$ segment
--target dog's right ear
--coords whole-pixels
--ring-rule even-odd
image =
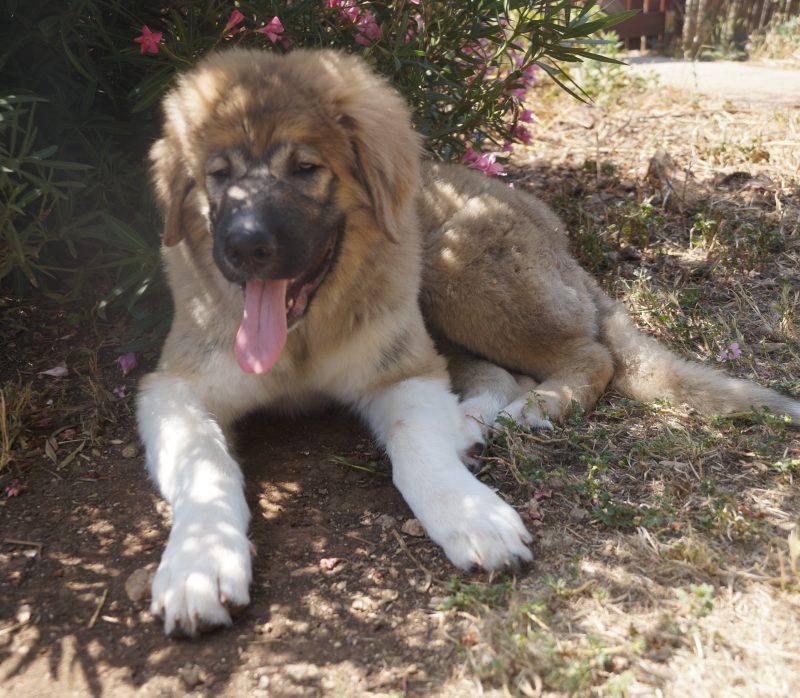
[[[180,155],[172,145],[168,136],[156,141],[150,151],[153,177],[157,198],[165,217],[165,223],[163,240],[165,245],[172,246],[181,241],[187,234],[186,199],[195,186],[195,182],[189,175]]]

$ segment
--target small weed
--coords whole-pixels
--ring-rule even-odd
[[[451,593],[444,598],[440,606],[441,610],[449,611],[455,609],[466,610],[474,613],[483,614],[506,601],[512,589],[511,581],[502,581],[490,584],[469,583],[465,585],[456,578],[452,578],[447,586]]]
[[[32,403],[32,384],[13,383],[9,382],[0,389],[0,473],[13,458],[13,451],[18,440],[26,428]]]
[[[704,504],[695,513],[695,524],[701,529],[721,535],[730,540],[740,540],[760,537],[765,531],[766,527],[764,522],[747,508],[741,505],[732,495],[716,493],[708,497]]]
[[[605,107],[620,103],[633,93],[642,91],[655,85],[659,78],[654,74],[649,79],[638,75],[634,75],[622,64],[595,60],[587,60],[578,65],[578,81],[585,93],[598,104]],[[598,48],[597,53],[610,58],[618,58],[622,51],[622,46],[615,33],[599,33],[597,37],[608,42]]]
[[[720,221],[707,217],[705,213],[699,212],[694,215],[693,223],[689,231],[689,245],[691,249],[700,247],[709,251],[713,250],[716,245],[718,236],[724,224]]]
[[[638,202],[622,202],[618,215],[620,220],[616,225],[617,236],[619,245],[629,244],[645,248],[650,244],[656,234],[663,226],[665,220],[663,215],[657,211],[649,200]]]
[[[598,503],[590,509],[591,518],[609,527],[628,528],[634,527],[655,528],[660,528],[672,522],[675,518],[674,512],[668,507],[659,508],[642,505],[635,506],[615,501],[608,492],[602,492],[598,499]]]
[[[778,330],[781,338],[798,340],[798,320],[800,320],[800,313],[797,312],[800,305],[800,290],[797,290],[792,283],[785,279],[780,280],[781,290],[778,300],[774,303],[772,307],[777,317]]]
[[[688,590],[682,589],[676,589],[676,593],[681,607],[681,611],[684,615],[691,616],[697,619],[703,618],[711,613],[714,607],[714,596],[715,592],[714,587],[706,583],[689,586]]]
[[[602,273],[611,269],[612,254],[615,244],[610,242],[608,233],[602,233],[589,222],[575,227],[571,237],[575,254],[583,267],[596,274]]]
[[[773,463],[772,466],[779,474],[796,474],[800,473],[800,458],[783,458]]]
[[[372,475],[383,477],[391,477],[391,471],[389,467],[386,463],[377,461],[357,462],[343,456],[335,456],[331,458],[331,462],[347,467],[354,470]]]

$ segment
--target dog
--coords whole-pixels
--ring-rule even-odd
[[[165,218],[162,257],[176,312],[156,370],[143,379],[137,399],[137,418],[150,474],[173,511],[169,540],[152,584],[152,609],[170,635],[191,635],[232,622],[230,610],[248,604],[251,569],[247,508],[240,469],[230,451],[231,427],[238,418],[259,407],[301,411],[324,398],[342,404],[364,419],[392,461],[393,481],[428,534],[457,567],[493,570],[531,561],[530,536],[516,511],[463,465],[501,411],[531,428],[549,428],[576,403],[588,410],[611,382],[623,394],[643,401],[662,396],[712,413],[737,412],[763,405],[800,421],[800,403],[772,391],[680,359],[636,330],[624,307],[606,296],[570,255],[562,223],[539,199],[459,166],[425,162],[404,100],[359,58],[328,50],[299,50],[283,55],[237,48],[213,54],[182,76],[164,101],[164,131],[150,150],[155,188]]]

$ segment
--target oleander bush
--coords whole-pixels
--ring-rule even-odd
[[[627,15],[607,16],[599,11],[594,0],[400,0],[396,2],[349,0],[220,1],[70,0],[54,3],[45,0],[7,1],[0,29],[0,232],[0,282],[7,293],[19,296],[34,290],[58,299],[77,299],[102,312],[110,304],[126,308],[134,317],[147,315],[143,301],[157,284],[159,221],[150,193],[145,155],[159,128],[158,102],[180,71],[189,67],[210,51],[240,44],[284,53],[299,47],[332,47],[360,54],[403,92],[412,108],[415,126],[425,137],[432,157],[462,160],[490,174],[502,174],[502,164],[515,143],[530,141],[532,112],[523,99],[535,81],[551,78],[578,97],[582,94],[564,66],[587,59],[614,61],[594,50],[604,39],[592,38]]]

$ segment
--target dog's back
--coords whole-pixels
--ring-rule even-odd
[[[574,400],[588,410],[610,382],[624,395],[643,401],[665,398],[708,413],[731,414],[765,406],[776,413],[789,415],[794,423],[800,423],[800,403],[754,383],[729,377],[717,370],[679,358],[637,329],[623,305],[609,298],[570,255],[564,227],[555,214],[538,198],[464,167],[427,164],[420,201],[420,216],[424,232],[425,260],[421,301],[426,319],[434,336],[506,371],[528,375],[539,383],[534,395],[537,405],[516,416],[531,423],[544,417],[561,418]],[[476,375],[476,371],[454,372],[455,384],[463,395],[475,395],[480,389],[461,378]]]

